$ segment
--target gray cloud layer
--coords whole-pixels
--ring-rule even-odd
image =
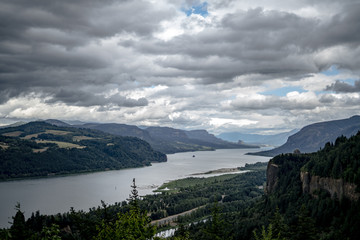
[[[233,112],[237,112],[236,118],[246,118],[244,112],[257,111],[261,116],[254,114],[254,122],[261,118],[267,119],[272,109],[280,110],[282,116],[294,116],[293,111],[311,112],[319,110],[321,104],[329,108],[348,105],[356,106],[358,98],[345,97],[340,101],[338,96],[326,94],[308,100],[274,96],[253,99],[240,94],[258,94],[264,86],[279,83],[279,87],[311,77],[332,66],[349,71],[355,75],[360,75],[360,2],[353,0],[339,2],[327,0],[309,1],[262,1],[259,7],[254,1],[208,0],[209,17],[205,18],[193,14],[188,17],[180,10],[201,3],[201,1],[162,0],[155,4],[146,0],[133,1],[127,0],[65,0],[59,1],[37,0],[1,0],[0,5],[0,104],[5,106],[0,116],[6,116],[14,110],[6,106],[10,100],[25,98],[33,95],[41,99],[41,103],[51,107],[57,104],[88,108],[93,107],[111,116],[116,109],[118,116],[125,116],[132,120],[154,123],[194,124],[199,126],[207,121],[200,117],[206,114],[208,118],[231,117]],[[333,80],[319,85],[319,90],[332,91],[340,95],[360,92],[360,80],[355,81],[355,86],[339,81]],[[157,35],[166,30],[167,26],[181,29],[177,35],[164,40]],[[14,102],[16,114],[24,114]],[[279,122],[298,121],[290,118]],[[157,86],[167,87],[158,91]],[[308,11],[305,15],[301,10]],[[350,110],[343,114],[348,115]]]
[[[327,68],[335,63],[358,72],[359,68],[356,64],[343,63],[334,59],[323,60],[316,58],[316,54],[324,49],[339,46],[347,48],[358,48],[359,38],[360,20],[359,16],[360,4],[355,4],[344,7],[344,11],[332,17],[329,21],[323,22],[316,18],[309,19],[294,14],[275,10],[267,11],[261,8],[256,8],[225,15],[218,25],[208,30],[200,32],[196,35],[183,35],[165,43],[155,39],[148,41],[128,41],[123,44],[128,47],[132,47],[143,53],[168,56],[165,60],[157,62],[163,67],[179,69],[186,77],[193,77],[201,79],[205,82],[211,83],[229,81],[236,76],[253,73],[289,76],[311,72],[317,72]]]
[[[98,54],[86,48],[90,44],[99,44],[100,40],[112,37],[118,34],[134,34],[141,37],[146,37],[159,28],[158,21],[171,16],[171,11],[157,10],[155,6],[143,1],[118,1],[110,0],[100,1],[96,0],[72,1],[53,1],[39,0],[30,2],[25,0],[0,1],[0,52],[1,56],[0,63],[0,87],[1,97],[0,102],[4,102],[13,97],[27,92],[38,91],[48,92],[49,87],[60,87],[74,89],[93,84],[104,85],[112,82],[108,76],[113,74],[105,69],[113,63],[107,54]],[[127,106],[137,105],[116,99],[114,103],[122,102]],[[54,94],[54,101],[65,100],[58,94]],[[63,101],[67,103],[80,103],[83,101]],[[93,103],[101,105],[102,101],[97,102]]]
[[[325,91],[333,91],[341,93],[349,93],[360,92],[360,80],[355,81],[353,86],[347,83],[337,80],[336,82],[325,88]]]

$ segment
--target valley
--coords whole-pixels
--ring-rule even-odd
[[[303,153],[299,150],[292,153],[284,152],[272,158],[259,156],[256,148],[240,149],[219,149],[213,151],[184,152],[173,154],[168,154],[163,162],[153,159],[147,167],[107,171],[39,179],[4,182],[0,183],[0,190],[7,193],[2,200],[1,211],[7,215],[8,222],[15,211],[8,211],[16,205],[14,222],[9,229],[0,230],[0,237],[10,233],[17,233],[17,216],[26,216],[27,230],[20,233],[24,236],[40,236],[34,225],[46,228],[43,221],[52,222],[63,239],[73,239],[75,235],[80,239],[89,239],[95,236],[107,239],[119,230],[112,223],[123,224],[133,216],[144,224],[142,232],[151,235],[173,227],[171,239],[204,239],[222,237],[229,239],[249,239],[264,234],[281,236],[285,239],[300,240],[306,235],[306,239],[344,239],[340,236],[355,240],[360,234],[352,225],[359,223],[359,167],[360,132],[351,137],[341,136],[326,144],[317,152]],[[26,151],[28,155],[48,153],[52,151],[76,151],[91,150],[94,143],[106,152],[126,140],[139,141],[135,150],[147,143],[135,137],[121,137],[98,131],[71,127],[61,127],[42,122],[35,122],[11,129],[2,129],[1,147],[5,157],[15,145]],[[358,124],[355,119],[355,125],[340,129],[336,134],[347,133],[347,129],[356,130]],[[313,128],[328,123],[320,123],[304,127],[304,129]],[[293,139],[302,134],[301,130],[288,139]],[[132,186],[123,183],[130,182],[136,179]],[[159,151],[153,156],[162,156]],[[148,143],[148,151],[153,151]],[[357,116],[346,120],[353,121]],[[155,239],[163,239],[160,235]]]

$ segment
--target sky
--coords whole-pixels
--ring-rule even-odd
[[[77,120],[85,122],[122,123],[143,126],[164,126],[182,129],[205,129],[214,134],[233,131],[266,134],[284,132],[316,122],[346,118],[360,114],[360,4],[358,0],[210,0],[206,1],[184,0],[66,0],[57,1],[40,0],[0,0],[0,125],[39,119]]]

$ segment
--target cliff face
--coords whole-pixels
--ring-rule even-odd
[[[345,196],[352,201],[358,201],[360,198],[360,193],[356,192],[356,184],[346,182],[342,179],[337,179],[326,177],[312,176],[307,172],[300,172],[300,177],[302,184],[302,191],[313,196],[314,198],[318,196],[314,193],[318,190],[324,190],[330,193],[331,198],[336,198],[340,199]],[[279,179],[278,172],[279,174],[279,166],[269,161],[267,168],[267,179],[266,183],[265,194],[270,194],[274,192],[278,183]]]
[[[278,178],[279,166],[275,164],[270,161],[269,162],[267,168],[267,178],[265,192],[267,194],[269,194],[273,192],[278,182]]]
[[[357,201],[360,197],[360,193],[355,192],[356,185],[352,183],[344,182],[343,179],[336,179],[324,177],[315,176],[311,176],[308,172],[301,172],[300,175],[302,186],[303,193],[308,193],[315,197],[317,196],[313,193],[316,191],[321,189],[329,192],[332,198],[341,198],[344,196],[348,198],[353,201]]]

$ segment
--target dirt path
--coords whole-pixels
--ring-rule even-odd
[[[160,226],[167,224],[172,224],[176,221],[179,216],[183,216],[191,214],[194,211],[200,208],[205,207],[205,205],[198,207],[181,213],[174,215],[169,216],[161,219],[155,220],[151,222],[151,225],[155,225]]]

